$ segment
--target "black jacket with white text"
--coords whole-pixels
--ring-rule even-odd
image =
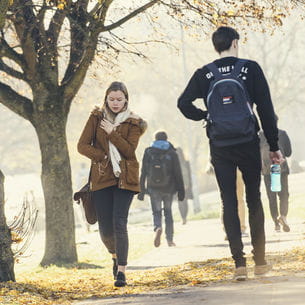
[[[244,82],[249,94],[252,106],[255,104],[262,128],[267,139],[271,151],[276,151],[279,149],[278,144],[278,130],[275,118],[274,110],[267,81],[259,64],[251,60],[247,60],[239,76]],[[183,93],[181,95],[178,100],[178,107],[187,119],[188,118],[197,121],[206,119],[207,111],[197,108],[193,103],[196,99],[201,98],[204,100],[205,106],[207,109],[207,97],[211,80],[213,80],[213,75],[205,65],[201,68],[196,70]],[[222,74],[230,73],[234,66],[238,58],[234,57],[225,57],[214,61],[214,62]],[[259,126],[257,122],[257,132],[260,130]]]

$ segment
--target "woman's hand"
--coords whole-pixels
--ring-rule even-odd
[[[114,130],[115,126],[115,125],[108,121],[104,119],[103,119],[100,124],[100,127],[104,130],[105,130],[106,133],[109,134]]]

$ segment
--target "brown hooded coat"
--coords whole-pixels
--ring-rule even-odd
[[[92,167],[90,181],[90,187],[93,192],[110,186],[117,185],[119,188],[133,191],[137,193],[140,192],[139,177],[139,164],[136,158],[135,151],[137,147],[139,139],[146,129],[147,125],[145,121],[139,117],[133,114],[130,118],[123,122],[108,135],[103,129],[98,126],[102,118],[102,112],[99,108],[95,108],[92,112],[87,122],[79,140],[77,148],[80,153],[91,159]],[[109,140],[116,146],[121,156],[120,164],[121,172],[119,179],[115,177],[110,159],[109,148]],[[96,129],[96,137],[94,147],[92,144],[94,139],[95,131]]]

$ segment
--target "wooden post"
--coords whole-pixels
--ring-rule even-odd
[[[13,253],[11,249],[11,245],[12,243],[10,230],[6,222],[4,207],[4,175],[0,169],[0,282],[15,281],[14,266],[14,260]]]

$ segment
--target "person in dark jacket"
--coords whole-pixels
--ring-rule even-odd
[[[162,228],[162,202],[163,206],[165,219],[165,231],[167,242],[170,247],[175,246],[173,240],[174,228],[172,212],[172,203],[174,194],[178,193],[178,200],[183,202],[185,195],[184,185],[180,163],[175,149],[171,143],[167,139],[167,134],[163,130],[155,133],[155,140],[150,147],[146,148],[143,156],[140,183],[141,191],[138,195],[138,200],[144,200],[144,195],[147,193],[150,197],[153,216],[154,231],[155,233],[154,243],[155,247],[159,247],[161,242]]]
[[[185,197],[183,201],[178,200],[178,206],[179,210],[182,220],[182,224],[186,224],[187,220],[188,210],[188,199],[193,199],[192,181],[191,172],[190,162],[189,161],[185,159],[184,154],[181,148],[177,146],[176,150],[179,160],[182,172],[183,179],[185,188]]]
[[[228,237],[231,253],[235,263],[235,269],[234,280],[245,280],[247,276],[246,259],[244,255],[241,235],[240,222],[238,217],[236,187],[236,177],[237,167],[241,171],[245,185],[247,202],[249,213],[249,221],[255,266],[254,271],[255,275],[262,275],[269,271],[272,266],[265,261],[265,245],[264,214],[260,195],[261,161],[258,133],[259,129],[258,121],[253,113],[252,108],[255,105],[261,123],[269,145],[269,155],[274,163],[283,163],[283,157],[278,146],[278,133],[273,106],[267,81],[259,64],[251,60],[242,60],[238,59],[239,35],[235,29],[225,26],[221,26],[212,34],[212,41],[215,49],[221,56],[210,65],[206,65],[196,70],[178,100],[178,107],[186,118],[198,121],[208,118],[208,126],[207,130],[210,141],[211,163],[212,162],[220,191],[223,205],[225,230]],[[218,79],[223,79],[227,76],[236,76],[239,80],[233,79],[242,86],[233,88],[241,88],[249,100],[243,100],[251,114],[251,120],[247,120],[250,126],[256,125],[255,131],[251,126],[251,132],[242,138],[241,134],[249,131],[243,126],[240,130],[234,129],[241,136],[236,139],[234,133],[230,139],[229,134],[231,130],[231,118],[225,122],[226,110],[238,107],[241,103],[235,103],[234,93],[224,90],[217,93],[222,96],[222,105],[219,99],[217,104],[222,111],[220,117],[227,128],[223,138],[213,137],[211,131],[216,131],[218,125],[211,119],[210,112],[214,105],[209,104],[211,91],[215,88],[217,82],[217,86],[226,83]],[[193,104],[197,98],[203,99],[206,110],[200,109]],[[234,122],[238,122],[236,115]]]
[[[275,225],[275,231],[280,232],[280,225],[282,225],[284,231],[289,233],[290,229],[287,221],[289,193],[288,188],[288,183],[289,167],[287,161],[283,162],[281,165],[281,192],[271,192],[271,179],[270,170],[271,162],[269,157],[268,144],[263,132],[259,132],[262,161],[262,174],[264,178],[265,187],[269,203],[270,212]],[[286,132],[286,131],[279,129],[278,135],[279,139],[279,147],[284,157],[290,157],[292,153],[291,145],[290,140]],[[279,208],[278,210],[277,196],[279,199]]]

